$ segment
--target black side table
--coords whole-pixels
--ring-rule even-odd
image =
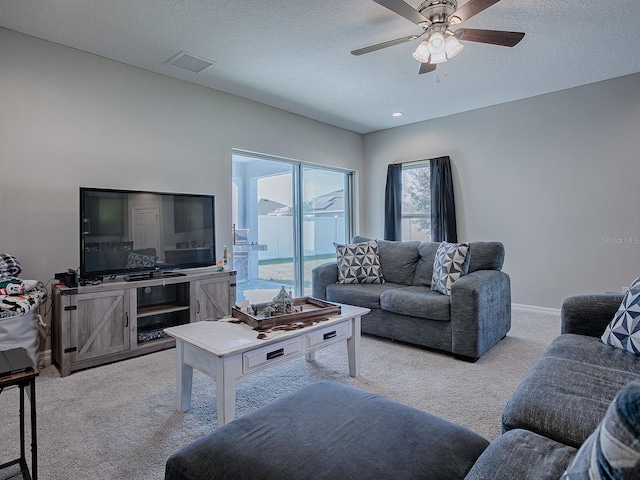
[[[20,422],[20,458],[11,461],[4,464],[0,465],[0,470],[18,466],[23,479],[37,480],[37,444],[36,421],[36,402],[35,379],[39,372],[33,368],[31,368],[25,371],[1,377],[0,378],[0,393],[7,387],[17,385],[20,390],[20,404],[19,408]],[[31,476],[26,462],[25,449],[25,431],[24,390],[29,386],[31,430],[31,447],[32,461]]]

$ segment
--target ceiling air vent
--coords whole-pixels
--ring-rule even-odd
[[[178,54],[165,63],[184,69],[188,70],[195,73],[198,73],[210,66],[215,62],[211,61],[187,52],[182,51]]]

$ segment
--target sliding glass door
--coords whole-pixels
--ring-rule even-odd
[[[303,218],[302,227],[302,251],[303,265],[301,281],[305,287],[305,294],[310,293],[311,283],[311,271],[313,267],[336,258],[334,243],[346,243],[351,237],[349,225],[351,216],[350,188],[352,175],[340,172],[308,166],[303,166],[302,173],[302,196],[303,200],[302,213]]]
[[[236,152],[233,157],[233,219],[235,227],[235,243],[233,247],[233,266],[237,273],[237,300],[269,301],[282,286],[297,296],[309,295],[311,286],[311,269],[316,265],[335,258],[334,242],[345,242],[351,235],[351,193],[352,173],[348,172],[279,159]]]

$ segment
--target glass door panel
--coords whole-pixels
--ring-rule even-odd
[[[315,266],[336,259],[334,243],[346,243],[349,237],[349,195],[349,174],[337,171],[308,166],[303,166],[302,171],[303,226],[302,230],[303,248],[302,295],[307,296],[311,294],[311,271]]]
[[[267,160],[239,155],[233,155],[233,185],[234,189],[232,218],[235,226],[235,243],[233,247],[233,267],[237,273],[237,300],[249,300],[253,303],[271,300],[282,286],[293,290],[295,281],[294,265],[293,182],[295,166],[289,163]]]
[[[241,154],[233,154],[233,205],[232,216],[235,227],[235,243],[233,247],[233,267],[237,272],[236,300],[249,300],[253,303],[270,301],[283,286],[296,297],[307,296],[311,294],[311,271],[316,265],[335,259],[334,242],[345,243],[350,237],[351,207],[350,203],[351,173],[285,161],[273,160]]]

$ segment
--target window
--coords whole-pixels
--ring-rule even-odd
[[[430,182],[430,165],[428,161],[418,163],[404,164],[402,170],[402,240],[408,240],[431,241],[431,205]]]
[[[242,152],[235,152],[233,156],[233,220],[236,230],[236,240],[242,237],[233,247],[233,267],[237,273],[236,296],[238,300],[269,301],[283,285],[296,296],[310,295],[311,281],[311,269],[316,265],[335,259],[334,242],[345,243],[352,235],[352,214],[351,189],[353,172]]]

